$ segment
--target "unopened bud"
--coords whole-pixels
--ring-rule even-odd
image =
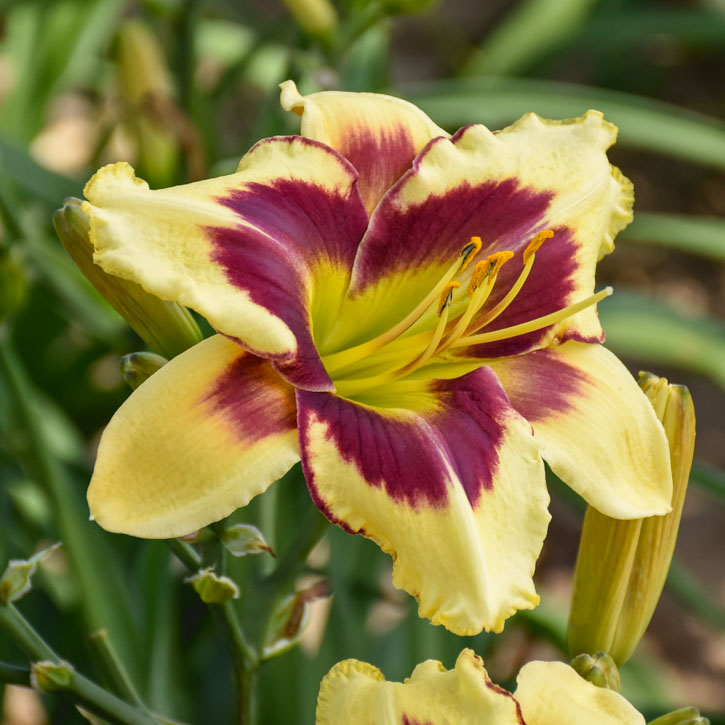
[[[232,599],[237,599],[240,595],[239,589],[235,582],[225,576],[221,576],[215,573],[212,567],[201,570],[184,580],[186,583],[190,583],[198,594],[203,602],[207,604],[221,604]]]
[[[154,353],[141,351],[128,354],[122,357],[120,363],[120,368],[123,379],[134,390],[137,388],[159,369],[169,361],[167,359]]]
[[[709,725],[709,719],[700,715],[700,711],[695,707],[685,707],[666,714],[650,722],[648,725]]]
[[[248,524],[238,524],[225,529],[221,534],[220,539],[225,548],[235,557],[242,557],[251,554],[256,554],[264,552],[269,552],[273,557],[275,555],[272,549],[266,541],[258,528]]]
[[[107,273],[93,261],[93,245],[90,239],[90,222],[77,199],[67,199],[62,209],[55,212],[53,220],[57,234],[66,250],[89,281],[154,351],[169,359],[201,341],[202,336],[197,324],[187,309],[174,302],[166,302],[142,289],[138,284]]]
[[[121,25],[118,38],[118,56],[117,63],[122,97],[128,107],[130,127],[137,143],[139,164],[145,175],[156,185],[167,186],[174,181],[180,159],[178,138],[170,124],[162,122],[160,110],[175,105],[172,96],[170,75],[159,40],[145,24],[138,20],[126,20]]]
[[[287,597],[282,601],[270,619],[267,637],[262,652],[263,659],[269,659],[285,652],[297,644],[304,633],[310,618],[311,605],[315,600],[328,598],[331,594],[329,584],[325,581],[320,581],[305,589]]]
[[[589,507],[585,517],[574,579],[574,588],[569,622],[568,645],[571,654],[600,650],[609,652],[617,664],[621,665],[629,659],[647,628],[664,586],[674,550],[693,456],[695,436],[695,412],[689,392],[684,386],[670,385],[666,379],[649,374],[641,374],[639,383],[663,425],[668,440],[673,481],[672,511],[666,515],[634,520],[618,520],[610,518]]]
[[[11,560],[8,565],[0,580],[0,604],[4,605],[21,599],[32,587],[32,578],[36,571],[38,564],[63,545],[59,542],[43,550],[26,560]]]
[[[336,10],[329,0],[282,0],[300,27],[311,35],[323,36],[330,35],[337,25],[338,19]]]
[[[74,671],[72,665],[66,662],[39,661],[31,664],[31,673],[30,677],[32,686],[43,692],[52,692],[62,690],[67,690],[71,685],[73,679]]]
[[[585,654],[581,654],[573,658],[570,665],[582,678],[599,687],[610,689],[617,692],[621,692],[621,682],[619,672],[615,663],[611,656],[604,652],[598,652],[593,655]]]

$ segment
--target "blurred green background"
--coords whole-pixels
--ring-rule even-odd
[[[624,693],[649,717],[687,703],[700,706],[715,722],[725,722],[725,387],[725,1],[533,0],[479,2],[475,0],[342,0],[316,24],[311,0],[294,16],[296,3],[273,0],[0,0],[0,307],[3,365],[0,369],[0,567],[62,537],[67,546],[49,560],[20,608],[60,653],[86,672],[97,671],[87,634],[105,625],[145,700],[155,710],[190,723],[230,723],[233,710],[231,667],[222,639],[166,545],[107,534],[88,521],[84,495],[100,431],[129,392],[118,373],[119,357],[144,346],[80,275],[53,234],[50,216],[66,196],[81,196],[83,184],[98,165],[124,158],[157,188],[232,171],[241,155],[260,137],[296,132],[298,120],[279,109],[277,83],[292,77],[303,92],[325,89],[387,92],[409,98],[450,131],[473,121],[500,128],[530,110],[552,118],[572,117],[596,107],[621,128],[611,159],[636,183],[636,221],[619,237],[617,251],[600,264],[599,284],[613,283],[616,295],[599,306],[610,347],[636,370],[645,368],[691,387],[698,416],[698,448],[676,558],[665,595],[639,653],[623,670]],[[331,527],[313,552],[298,587],[325,577],[335,596],[317,604],[301,647],[263,667],[260,689],[260,723],[311,723],[320,679],[335,661],[354,656],[381,667],[389,679],[404,679],[419,661],[435,657],[451,668],[462,646],[471,646],[484,657],[494,680],[510,686],[520,665],[532,658],[564,658],[566,611],[584,503],[551,477],[553,524],[536,575],[543,605],[510,621],[503,635],[461,639],[417,619],[414,601],[391,586],[389,560],[374,544]],[[233,519],[258,524],[275,548],[282,552],[314,515],[298,470],[268,493]],[[84,722],[70,703],[44,697],[45,715],[14,693],[4,696],[1,725]],[[261,557],[232,566],[249,587],[271,564]],[[0,637],[0,661],[24,663],[21,652]],[[12,392],[25,390],[25,409]]]

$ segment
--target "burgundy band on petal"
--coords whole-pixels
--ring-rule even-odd
[[[339,149],[360,173],[360,192],[368,209],[373,209],[384,194],[411,166],[418,150],[408,129],[401,125],[375,129],[375,134],[368,127],[354,128],[339,140]]]
[[[250,295],[251,299],[284,321],[296,337],[298,348],[295,358],[276,360],[279,372],[293,384],[314,390],[332,390],[332,384],[320,360],[311,334],[310,309],[313,294],[325,295],[324,274],[328,272],[349,276],[358,245],[367,225],[368,218],[356,186],[356,174],[348,162],[333,150],[315,141],[298,137],[269,140],[269,142],[314,145],[335,156],[347,171],[350,183],[347,187],[330,188],[293,178],[276,178],[267,183],[248,183],[218,201],[238,214],[242,223],[237,227],[208,227],[207,232],[214,247],[213,260],[223,267],[230,282]],[[333,297],[325,302],[333,306],[340,302]]]
[[[485,679],[485,684],[487,689],[509,698],[515,703],[517,721],[521,725],[527,725],[525,720],[524,720],[520,705],[513,694],[508,691],[504,688],[494,683],[486,676]]]
[[[250,354],[244,354],[229,364],[204,399],[215,411],[222,413],[240,439],[248,446],[271,435],[296,429],[296,404],[293,388],[276,373],[269,361]]]
[[[402,718],[401,725],[433,725],[435,724],[431,721],[422,722],[416,719],[410,718],[403,712]]]
[[[313,499],[327,517],[334,518],[316,492],[313,465],[308,457],[310,424],[324,422],[342,458],[355,466],[370,486],[383,489],[394,502],[412,507],[444,507],[448,501],[448,488],[453,477],[459,480],[472,507],[476,508],[484,491],[491,490],[499,461],[498,450],[504,438],[504,418],[512,412],[504,391],[494,373],[485,367],[460,378],[435,382],[430,391],[434,405],[411,411],[388,410],[364,405],[326,393],[298,391],[298,419],[303,465]]]
[[[525,355],[497,361],[495,366],[503,382],[511,403],[516,410],[532,424],[554,416],[564,414],[573,409],[579,395],[590,382],[581,370],[567,363],[566,359],[556,353],[556,349],[543,349],[533,351]]]

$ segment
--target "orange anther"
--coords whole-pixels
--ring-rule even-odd
[[[442,314],[443,310],[449,305],[452,299],[452,293],[454,289],[460,287],[460,283],[453,281],[446,285],[441,294],[440,300],[438,308],[438,315]]]
[[[463,261],[461,266],[459,272],[465,270],[480,250],[482,246],[482,241],[480,236],[472,236],[469,242],[461,251],[461,256],[463,256]]]
[[[542,245],[546,240],[554,236],[554,231],[550,229],[545,229],[536,234],[529,242],[523,254],[524,263],[528,262],[529,260]]]

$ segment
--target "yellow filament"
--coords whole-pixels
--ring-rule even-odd
[[[344,350],[324,356],[324,363],[328,373],[332,373],[350,364],[369,356],[402,334],[415,324],[443,292],[456,274],[463,269],[480,248],[481,242],[479,237],[473,237],[470,243],[463,248],[460,255],[428,294],[406,317],[384,333],[368,341]]]
[[[468,290],[471,296],[468,306],[438,351],[441,352],[446,349],[465,332],[473,317],[483,306],[487,300],[494,286],[498,274],[503,265],[513,257],[513,252],[503,251],[491,255],[485,260],[476,265]],[[485,280],[485,284],[481,283]]]
[[[463,337],[452,343],[450,347],[458,347],[481,344],[505,339],[535,331],[556,323],[588,307],[609,296],[613,293],[613,287],[606,287],[605,289],[565,308],[530,321],[494,331]]]

